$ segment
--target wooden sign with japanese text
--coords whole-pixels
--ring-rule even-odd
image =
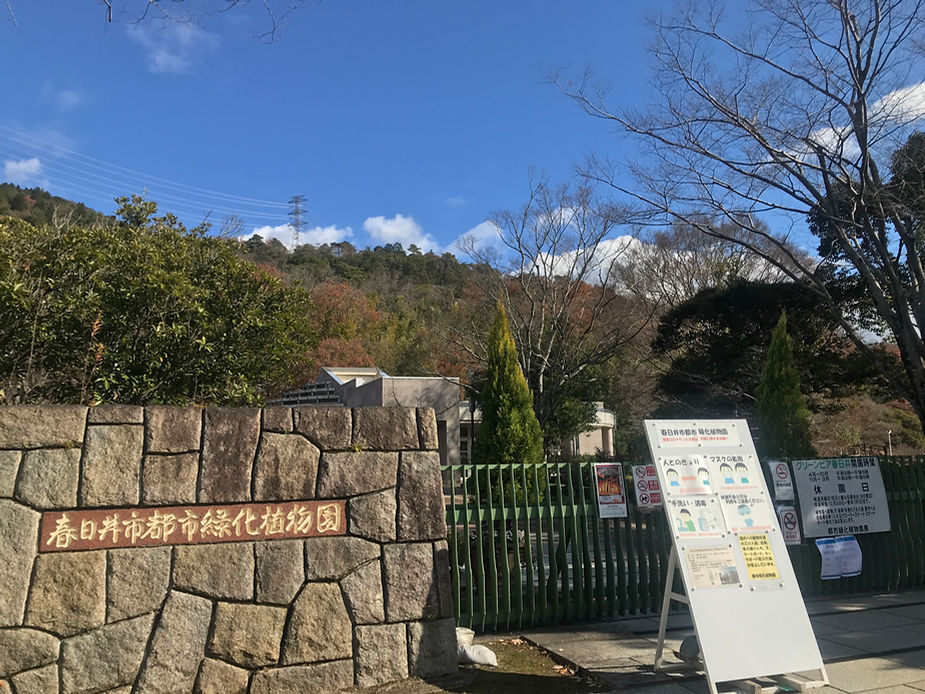
[[[750,432],[745,420],[646,420],[645,428],[653,463],[659,478],[672,539],[708,677],[712,682],[724,682],[822,669],[823,665]]]
[[[222,505],[78,510],[47,512],[42,514],[39,551],[45,552],[197,544],[244,541],[256,541],[342,535],[346,534],[345,500],[326,500]]]

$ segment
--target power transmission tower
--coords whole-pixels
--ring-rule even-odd
[[[295,195],[290,199],[289,204],[293,206],[289,214],[292,220],[291,225],[294,231],[294,247],[299,247],[300,235],[303,225],[302,215],[304,211],[302,205],[307,199],[302,195]]]

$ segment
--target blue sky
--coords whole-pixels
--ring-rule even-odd
[[[644,100],[648,70],[644,9],[652,4],[582,0],[570,3],[470,0],[466,2],[326,0],[309,4],[291,15],[271,45],[253,37],[265,24],[259,3],[226,13],[200,17],[199,26],[149,20],[139,25],[128,21],[139,0],[116,4],[116,22],[106,23],[103,3],[12,0],[16,26],[0,4],[0,55],[5,99],[0,114],[0,179],[36,186],[111,213],[113,196],[143,192],[190,225],[209,213],[217,226],[227,213],[237,213],[251,230],[285,225],[292,195],[306,196],[307,217],[302,242],[349,241],[359,247],[394,241],[453,252],[453,241],[485,221],[494,210],[518,208],[525,200],[531,166],[557,180],[565,180],[589,152],[616,152],[620,143],[607,124],[584,114],[544,79],[551,69],[581,70],[589,63],[606,75],[624,104]]]

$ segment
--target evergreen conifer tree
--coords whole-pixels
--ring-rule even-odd
[[[799,376],[793,361],[792,342],[787,330],[786,312],[783,312],[772,334],[768,354],[756,394],[756,405],[759,426],[758,449],[763,456],[803,457],[815,455],[810,436],[810,414],[800,387]]]
[[[517,359],[517,352],[503,304],[498,301],[488,343],[488,355],[481,395],[482,422],[476,439],[475,458],[476,463],[535,464],[543,461],[543,440],[541,430],[533,409],[532,395]],[[503,489],[505,498],[510,499],[511,491],[516,496],[522,495],[520,481],[514,479],[514,490]],[[492,495],[497,499],[502,492],[496,475],[491,476]],[[527,475],[528,487],[535,487],[532,475]],[[510,485],[509,473],[504,473],[505,484]]]

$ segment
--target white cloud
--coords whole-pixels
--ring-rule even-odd
[[[59,90],[55,100],[57,108],[63,112],[69,111],[78,106],[81,102],[81,97],[74,91],[68,89]]]
[[[6,160],[4,163],[4,179],[9,182],[19,185],[26,185],[33,182],[42,174],[42,166],[40,160],[36,157],[20,160]]]
[[[470,251],[474,249],[490,249],[490,253],[497,255],[501,252],[500,229],[494,222],[486,220],[477,225],[455,239],[449,247],[471,258]]]
[[[869,110],[869,120],[872,126],[908,125],[925,117],[925,81],[914,85],[897,89],[871,104]],[[850,126],[821,128],[810,133],[809,139],[829,152],[851,158],[860,154],[860,149],[855,138],[853,130]],[[800,148],[795,152],[800,156],[805,157],[811,154],[808,150]]]
[[[299,237],[299,245],[305,244],[318,245],[336,243],[352,237],[354,233],[350,227],[339,228],[334,225],[323,227],[318,226],[302,231]],[[290,250],[295,249],[295,233],[293,227],[288,224],[274,226],[263,226],[255,228],[252,233],[239,237],[242,241],[257,235],[261,236],[264,240],[277,239]]]
[[[480,241],[495,241],[499,239],[501,231],[497,225],[491,221],[484,221],[471,229],[463,236],[468,236]]]
[[[373,239],[385,243],[399,242],[406,251],[413,244],[425,251],[430,250],[439,251],[440,247],[432,237],[424,232],[420,225],[412,218],[397,213],[393,218],[386,218],[382,216],[368,217],[363,224],[363,228]]]
[[[459,209],[468,205],[472,199],[461,196],[452,196],[445,199],[445,203],[450,207],[455,209]]]
[[[633,236],[624,235],[615,238],[602,240],[595,249],[581,249],[556,256],[545,254],[536,258],[535,267],[545,276],[566,276],[580,274],[585,281],[603,284],[612,281],[615,268],[614,263],[625,257],[630,253],[640,248],[641,242]]]
[[[157,73],[180,74],[188,72],[205,54],[215,49],[219,42],[219,37],[192,24],[170,22],[157,27],[147,24],[134,24],[127,29],[129,37],[146,49],[148,69],[152,72]]]
[[[302,232],[300,236],[300,243],[305,243],[315,245],[330,244],[340,242],[352,237],[353,233],[352,228],[348,227],[344,228],[340,228],[333,225],[323,227],[317,226]]]
[[[50,104],[58,111],[62,113],[68,112],[80,105],[84,101],[80,94],[71,89],[58,89],[48,82],[41,88],[41,97],[44,102]]]
[[[886,121],[907,124],[925,117],[925,81],[915,85],[895,90],[876,102],[872,107],[872,112],[881,115]]]

